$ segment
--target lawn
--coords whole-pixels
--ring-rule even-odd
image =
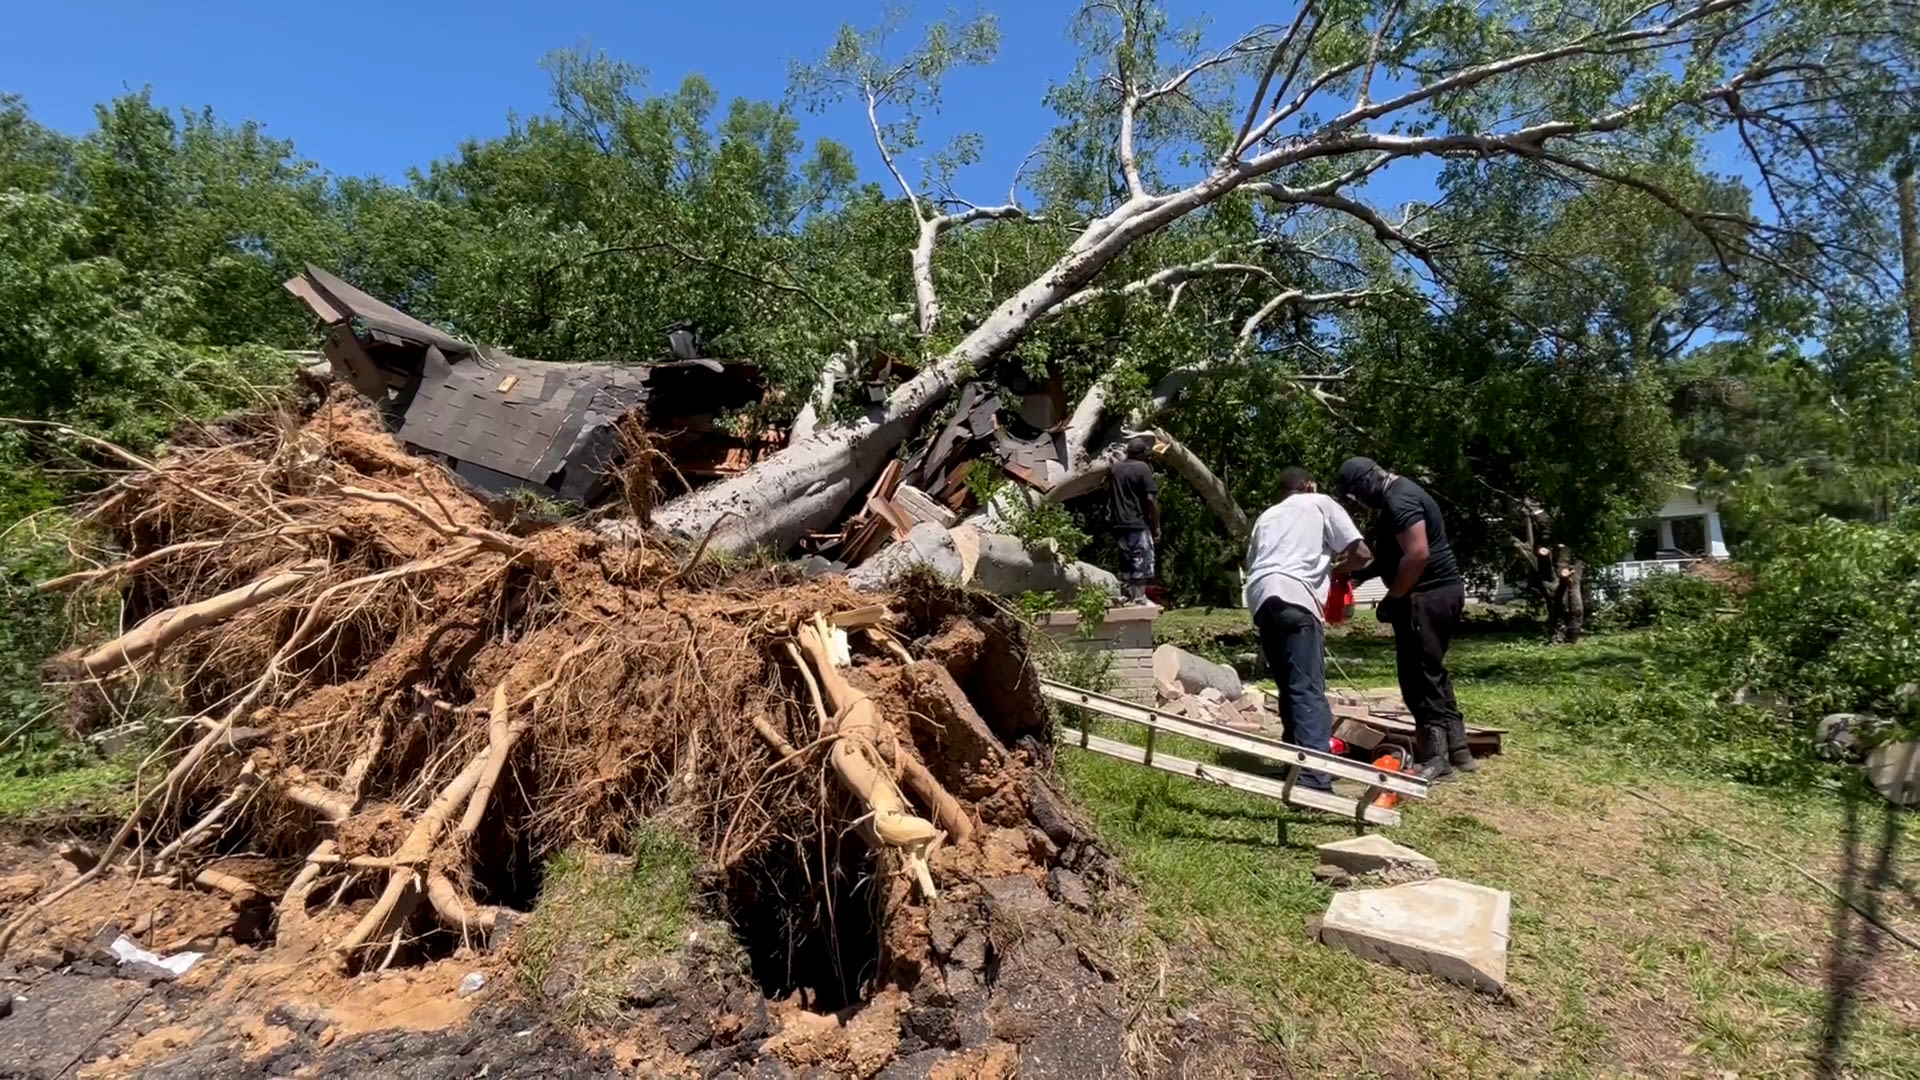
[[[1640,676],[1643,638],[1597,637],[1574,646],[1548,647],[1516,634],[1485,633],[1461,639],[1452,666],[1469,720],[1507,728],[1506,752],[1464,782],[1440,787],[1388,835],[1439,860],[1444,873],[1512,892],[1511,1000],[1500,1001],[1314,945],[1307,929],[1332,894],[1310,877],[1316,843],[1351,835],[1350,826],[1220,788],[1069,749],[1063,768],[1127,868],[1150,918],[1134,947],[1159,974],[1152,989],[1174,1010],[1255,1035],[1268,1061],[1193,1061],[1187,1075],[1472,1076],[1920,1076],[1920,956],[1877,932],[1787,865],[1843,888],[1883,857],[1891,860],[1892,887],[1859,896],[1912,938],[1920,938],[1920,894],[1899,854],[1915,830],[1876,797],[1773,793],[1683,775],[1638,770],[1555,729],[1551,708],[1582,695],[1619,693]],[[1330,641],[1337,685],[1392,685],[1391,645],[1365,624]],[[1210,622],[1237,633],[1237,620],[1179,612],[1172,623],[1184,635]]]

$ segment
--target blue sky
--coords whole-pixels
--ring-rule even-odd
[[[0,92],[22,94],[40,122],[75,134],[92,128],[94,104],[151,85],[156,102],[171,108],[211,106],[225,121],[255,120],[336,175],[376,175],[392,180],[454,150],[462,140],[504,132],[508,114],[543,111],[551,99],[539,58],[553,50],[585,45],[648,69],[651,89],[670,90],[692,71],[708,77],[722,97],[781,98],[790,62],[814,58],[829,45],[839,24],[870,25],[880,20],[887,0],[841,0],[777,4],[756,0],[501,3],[497,0],[336,0],[323,7],[202,0],[191,3],[61,0],[0,0]],[[961,177],[956,193],[979,202],[1000,202],[1015,168],[1055,122],[1041,100],[1050,84],[1070,73],[1076,54],[1067,32],[1079,0],[987,0],[1004,33],[999,59],[990,68],[957,72],[947,85],[945,113],[924,126],[930,147],[963,130],[985,136],[985,159]],[[1292,5],[1250,0],[1169,0],[1173,21],[1207,20],[1209,45],[1222,45],[1250,27],[1290,16]],[[835,137],[851,146],[865,178],[885,179],[860,110],[849,105],[802,118],[804,135]],[[1369,185],[1368,198],[1386,206],[1431,194],[1436,161],[1397,162]],[[1718,139],[1709,143],[1713,165],[1742,175],[1750,171]],[[950,9],[944,2],[916,4],[915,12],[931,18]]]
[[[227,121],[255,119],[336,174],[373,174],[398,180],[407,168],[451,152],[462,139],[503,132],[509,111],[535,112],[548,105],[548,85],[536,62],[548,51],[585,44],[648,69],[652,89],[671,89],[690,71],[706,75],[723,97],[780,98],[790,61],[820,54],[842,22],[877,23],[883,0],[775,4],[756,0],[602,3],[544,0],[538,3],[340,0],[319,6],[202,0],[194,4],[0,0],[0,91],[22,94],[41,123],[72,133],[91,128],[93,104],[150,84],[157,102],[170,107],[212,106]],[[932,135],[975,129],[987,137],[987,157],[974,177],[982,200],[1002,197],[1014,167],[1052,123],[1041,99],[1050,81],[1070,72],[1073,54],[1066,27],[1077,5],[1070,0],[1033,0],[996,6],[1004,36],[1000,59],[990,70],[959,74],[948,88],[946,115],[929,127]],[[856,147],[863,173],[879,179],[879,164],[857,110],[805,118],[807,134],[837,137]],[[1214,7],[1222,35],[1274,18],[1271,6],[1237,0]],[[947,9],[938,3],[915,9],[931,16]]]

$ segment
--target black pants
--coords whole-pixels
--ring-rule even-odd
[[[1403,700],[1414,718],[1416,730],[1416,755],[1423,760],[1467,750],[1466,730],[1445,662],[1454,631],[1463,613],[1464,585],[1458,583],[1411,593],[1406,598],[1385,600],[1380,604],[1394,632],[1397,674]]]
[[[1284,741],[1321,752],[1329,751],[1332,717],[1325,691],[1324,658],[1324,625],[1312,612],[1276,598],[1268,598],[1253,616],[1267,664],[1276,680]],[[1319,770],[1300,770],[1298,786],[1330,792],[1332,778]]]

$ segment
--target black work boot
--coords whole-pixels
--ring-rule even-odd
[[[1451,781],[1457,776],[1449,759],[1446,729],[1420,724],[1416,729],[1415,741],[1416,763],[1411,771],[1414,776],[1434,784]]]
[[[1466,726],[1462,718],[1454,718],[1448,723],[1447,735],[1449,763],[1456,772],[1469,773],[1477,771],[1477,764],[1469,747]]]

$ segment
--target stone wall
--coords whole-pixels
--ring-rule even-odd
[[[1152,661],[1154,651],[1153,624],[1162,609],[1152,605],[1111,607],[1100,625],[1083,634],[1080,615],[1072,610],[1043,613],[1035,622],[1040,629],[1063,647],[1084,652],[1106,652],[1111,658],[1108,673],[1110,694],[1152,704],[1156,701]]]

